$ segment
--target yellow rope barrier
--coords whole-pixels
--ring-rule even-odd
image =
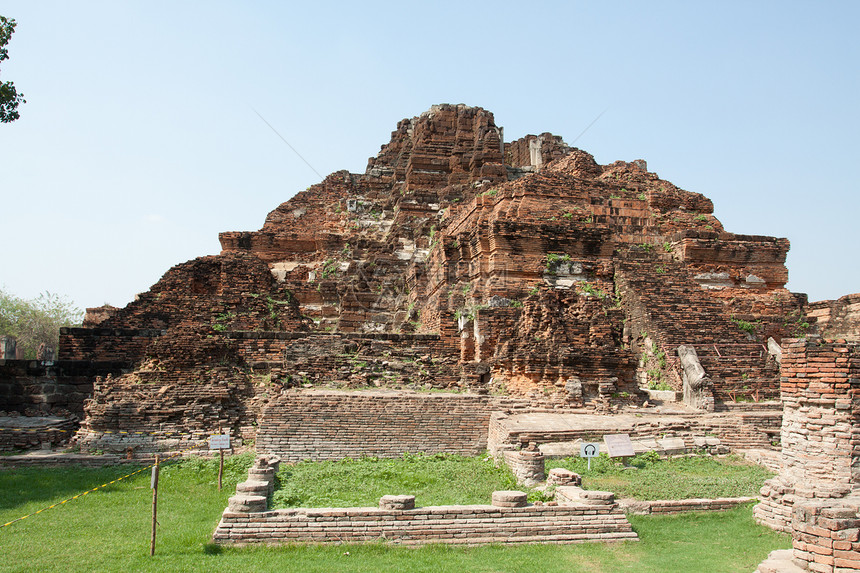
[[[93,488],[75,496],[53,504],[37,511],[23,516],[9,522],[0,525],[1,529],[17,522],[39,514],[50,509],[63,505],[69,502],[87,495],[105,487],[133,476],[153,467],[154,463],[121,477]],[[201,444],[199,443],[195,445],[184,449],[164,459],[159,463],[163,463],[183,454],[188,451],[198,448]]]

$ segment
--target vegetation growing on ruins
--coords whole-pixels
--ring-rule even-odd
[[[596,297],[601,300],[604,300],[608,295],[605,291],[591,284],[592,283],[580,283],[578,286],[578,291],[583,294]]]
[[[3,552],[2,571],[36,570],[43,571],[238,571],[286,570],[297,571],[438,571],[579,572],[633,570],[642,572],[695,571],[752,571],[771,550],[790,547],[790,537],[755,524],[748,506],[724,512],[692,513],[673,516],[629,516],[640,542],[605,544],[487,546],[470,548],[437,546],[410,548],[377,544],[361,545],[230,548],[211,545],[211,533],[238,481],[245,478],[245,466],[251,459],[230,457],[222,492],[215,487],[217,465],[214,460],[192,460],[164,466],[159,484],[158,534],[155,557],[149,557],[150,502],[149,473],[145,472],[1,530]],[[137,469],[123,467],[89,468],[30,468],[0,471],[0,524],[32,512]]]
[[[805,338],[810,328],[810,323],[805,320],[803,316],[799,313],[792,311],[784,320],[784,326],[790,333],[792,337],[799,338]]]
[[[751,335],[755,335],[758,326],[758,322],[750,322],[745,320],[739,319],[732,317],[732,321],[737,325],[739,329]]]

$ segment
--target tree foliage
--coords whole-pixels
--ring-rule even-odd
[[[24,359],[35,359],[39,346],[43,343],[55,349],[58,349],[59,329],[65,326],[79,326],[84,314],[68,298],[47,291],[41,294],[37,298],[29,300],[21,299],[0,288],[0,335],[9,335],[17,337],[17,346]]]
[[[0,123],[9,123],[19,118],[18,105],[21,103],[26,103],[22,93],[17,92],[13,82],[4,82],[0,81]],[[15,20],[0,16],[0,63],[9,58],[8,53],[7,45],[17,25]]]

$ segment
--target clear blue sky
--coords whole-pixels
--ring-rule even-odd
[[[857,259],[860,192],[855,171],[860,155],[860,44],[857,38],[860,2],[495,2],[479,7],[469,2],[318,3],[186,1],[60,1],[0,0],[0,14],[18,21],[0,79],[13,81],[27,99],[18,122],[0,125],[0,223],[3,241],[0,286],[28,299],[45,290],[68,295],[78,306],[123,305],[155,283],[171,265],[219,251],[218,231],[259,229],[268,211],[320,179],[253,112],[257,109],[322,175],[342,169],[361,173],[400,119],[417,115],[436,103],[465,103],[490,109],[509,141],[528,133],[553,132],[571,142],[604,108],[609,110],[575,143],[604,163],[642,158],[663,178],[713,199],[717,215],[730,232],[789,237],[789,288],[818,301],[860,291]]]

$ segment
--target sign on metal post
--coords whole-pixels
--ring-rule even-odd
[[[585,457],[588,461],[588,468],[590,471],[590,462],[592,457],[598,457],[600,449],[600,444],[598,443],[582,442],[580,448],[580,457]]]

